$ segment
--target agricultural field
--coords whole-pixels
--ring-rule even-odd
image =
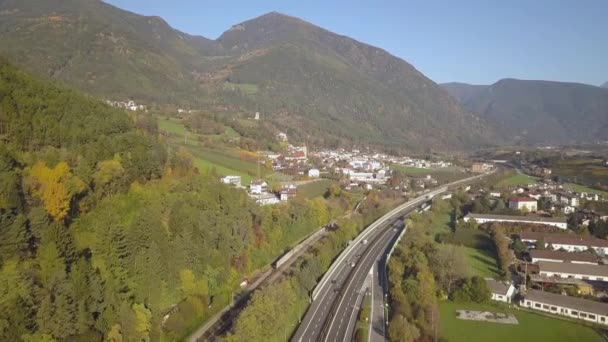
[[[558,159],[550,160],[548,167],[552,169],[554,175],[556,175],[560,177],[562,181],[567,182],[582,184],[596,188],[608,189],[608,165],[605,164],[605,160],[600,158],[567,158],[562,160]]]
[[[175,135],[182,137],[183,137],[187,130],[182,123],[178,122],[178,121],[173,119],[159,118],[158,121],[159,129],[161,132],[165,132],[170,134]]]
[[[267,171],[262,165],[258,165],[257,160],[259,157],[256,153],[238,149],[220,146],[216,147],[206,147],[198,141],[200,137],[213,137],[218,140],[221,135],[206,136],[208,135],[200,135],[189,132],[185,126],[176,119],[166,118],[158,119],[160,131],[170,134],[169,143],[173,148],[185,148],[193,155],[195,166],[202,170],[215,170],[220,176],[233,175],[238,175],[242,177],[242,185],[248,185],[252,178],[259,176],[263,178],[267,176]],[[227,128],[225,136],[238,137],[238,133],[231,128]]]
[[[451,342],[490,341],[498,342],[527,341],[550,341],[554,342],[585,341],[604,341],[600,334],[590,327],[575,322],[549,317],[531,312],[492,304],[457,303],[446,301],[440,304],[440,335]],[[465,309],[496,312],[513,314],[519,322],[518,326],[496,323],[460,320],[456,318],[456,310]]]
[[[608,192],[596,189],[591,188],[578,184],[570,183],[568,183],[564,185],[566,189],[577,192],[584,192],[588,193],[597,194],[604,197],[604,198],[608,198]]]
[[[337,183],[336,181],[325,179],[320,179],[315,181],[298,186],[298,196],[309,199],[324,195],[328,188]]]
[[[512,176],[501,180],[501,181],[496,184],[496,186],[501,188],[503,187],[507,187],[519,185],[525,185],[537,183],[538,179],[537,177],[534,177],[522,174],[516,174]]]

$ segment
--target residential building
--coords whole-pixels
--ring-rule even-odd
[[[594,281],[608,282],[608,266],[603,265],[583,264],[579,264],[559,262],[552,262],[542,261],[538,263],[539,267],[539,273],[541,276],[552,277],[570,278]]]
[[[241,176],[229,176],[231,175],[221,178],[222,183],[236,186],[237,187],[241,187]]]
[[[596,253],[602,256],[608,256],[608,240],[600,239],[594,237],[588,236],[570,234],[552,233],[532,233],[526,232],[519,234],[521,241],[530,244],[535,244],[539,239],[543,240],[546,248],[550,247],[554,250],[562,250],[570,252],[580,252],[588,250],[590,248],[594,249]]]
[[[276,137],[278,141],[284,142],[288,141],[288,138],[286,134],[282,132],[280,132],[276,134]]]
[[[318,178],[320,175],[320,171],[317,169],[313,168],[308,170],[308,177],[314,178]]]
[[[575,264],[587,264],[598,265],[598,257],[592,253],[584,252],[569,252],[563,251],[545,250],[541,250],[535,249],[530,251],[530,255],[532,262],[537,263],[542,261],[553,262],[567,262]]]
[[[482,163],[473,163],[471,167],[471,172],[476,173],[483,173],[485,172],[491,168],[491,166],[490,164]]]
[[[532,212],[536,212],[537,210],[537,201],[538,200],[527,197],[517,196],[509,199],[509,208],[515,210],[519,210]]]
[[[253,194],[259,195],[266,191],[267,185],[268,184],[264,181],[260,180],[254,180],[256,181],[252,181],[250,185],[250,193]]]
[[[585,299],[546,292],[534,290],[529,290],[521,301],[519,305],[532,309],[569,317],[597,323],[604,325],[608,325],[608,304]]]
[[[522,216],[500,215],[481,214],[477,214],[469,213],[464,218],[465,222],[467,222],[471,219],[475,219],[477,223],[482,224],[488,222],[496,222],[519,223],[531,224],[540,225],[547,225],[557,227],[561,229],[567,229],[567,220],[564,218],[553,218],[533,216]]]
[[[579,199],[576,195],[569,193],[559,193],[559,202],[560,202],[565,205],[576,207],[579,205]]]
[[[492,300],[504,302],[511,303],[514,296],[516,290],[512,283],[508,282],[503,282],[495,280],[490,278],[486,278],[485,280],[489,287],[491,291],[492,296],[491,297]]]
[[[280,195],[281,201],[286,201],[296,196],[297,194],[297,187],[293,184],[286,184],[281,187],[281,190]]]
[[[250,196],[255,199],[258,204],[263,205],[270,205],[275,204],[280,202],[276,195],[275,194],[267,193],[261,193],[263,194],[255,195]]]

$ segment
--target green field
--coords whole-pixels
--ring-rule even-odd
[[[608,198],[608,192],[600,190],[587,187],[582,185],[572,183],[568,183],[563,186],[567,189],[576,192],[584,192],[588,193],[597,194],[606,198]]]
[[[499,275],[499,271],[496,259],[491,253],[485,250],[478,249],[470,247],[465,247],[461,247],[464,251],[471,270],[474,274],[483,277],[497,278]]]
[[[249,174],[222,166],[223,165],[216,164],[208,160],[203,159],[195,157],[193,162],[195,167],[199,168],[199,170],[203,170],[207,171],[216,170],[217,174],[221,176],[234,175],[241,176],[241,181],[242,185],[249,185],[252,178]]]
[[[332,180],[324,179],[319,179],[319,180],[298,186],[298,196],[306,198],[314,198],[319,196],[323,196],[329,187],[333,184],[337,184],[337,182]]]
[[[183,136],[187,131],[187,130],[183,124],[181,123],[171,119],[159,118],[158,121],[159,128],[160,130],[170,134],[174,134],[183,137]]]
[[[538,178],[526,175],[521,174],[517,174],[510,177],[503,179],[495,185],[499,187],[508,187],[518,185],[526,185],[536,183],[538,180]]]
[[[493,341],[493,342],[534,341],[568,342],[573,341],[605,341],[593,328],[573,322],[544,316],[521,310],[507,308],[503,306],[485,305],[469,303],[463,304],[443,301],[440,305],[440,315],[441,319],[440,330],[441,336],[452,342]],[[518,325],[460,320],[456,318],[456,310],[469,309],[514,314],[519,321]]]

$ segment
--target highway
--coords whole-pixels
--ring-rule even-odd
[[[485,175],[480,175],[449,184],[439,189],[431,191],[396,208],[376,221],[367,228],[344,250],[319,282],[313,293],[312,302],[300,325],[291,340],[296,341],[351,341],[354,337],[360,304],[362,300],[363,292],[367,289],[366,280],[373,266],[386,255],[404,227],[399,224],[408,214],[436,195],[446,192],[449,188],[462,185],[477,180]],[[384,335],[384,328],[373,324],[374,331]],[[372,286],[385,285],[377,279],[373,279]],[[377,297],[377,289],[370,289],[375,301]],[[377,269],[372,275],[377,278],[382,272]],[[377,311],[379,303],[374,303],[373,308]],[[378,317],[378,312],[374,312],[372,317]],[[373,339],[378,341],[378,335]]]

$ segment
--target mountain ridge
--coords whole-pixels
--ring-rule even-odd
[[[187,34],[174,29],[159,17],[141,16],[95,0],[74,1],[5,0],[0,3],[0,53],[30,71],[60,80],[94,95],[111,99],[133,99],[151,104],[193,107],[221,115],[247,116],[259,110],[279,130],[286,131],[296,141],[307,141],[326,146],[361,144],[419,151],[467,149],[491,143],[484,122],[465,110],[439,86],[405,61],[381,49],[329,31],[301,19],[274,12],[234,25],[215,40]]]
[[[509,140],[509,137],[520,143],[540,144],[570,144],[580,142],[596,142],[608,138],[605,129],[608,125],[608,91],[595,86],[581,83],[538,80],[524,80],[504,78],[491,85],[472,86],[468,84],[457,83],[441,84],[445,89],[468,109],[490,122],[495,129],[503,134],[503,139]]]

